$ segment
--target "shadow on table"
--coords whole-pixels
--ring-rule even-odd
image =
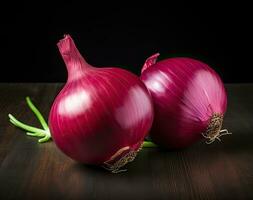
[[[127,170],[122,172],[116,173],[112,173],[101,167],[97,166],[93,166],[85,165],[78,163],[77,163],[72,166],[74,171],[79,171],[80,173],[91,174],[95,176],[112,177],[134,177],[149,176],[151,171],[154,170],[155,165],[156,166],[162,166],[165,161],[169,158],[170,159],[177,159],[177,155],[186,150],[182,149],[184,150],[168,150],[160,148],[154,148],[150,149],[142,149],[137,156],[133,162],[129,163],[121,169],[125,169]]]

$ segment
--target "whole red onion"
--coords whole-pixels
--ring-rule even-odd
[[[49,119],[49,127],[54,141],[59,148],[67,155],[73,159],[82,163],[97,165],[102,165],[110,170],[114,172],[127,163],[133,160],[151,126],[153,119],[153,109],[151,99],[147,89],[137,76],[125,70],[117,68],[97,68],[93,67],[86,62],[79,52],[70,36],[66,35],[63,39],[59,41],[58,46],[60,52],[67,67],[68,73],[68,79],[66,84],[56,98],[51,108]]]
[[[172,58],[163,60],[156,63],[156,60],[159,54],[155,54],[146,60],[142,70],[141,79],[145,84],[152,95],[155,115],[153,124],[150,133],[149,132],[151,138],[155,143],[168,148],[178,148],[185,147],[204,137],[208,139],[207,143],[211,143],[216,139],[220,140],[220,135],[229,134],[226,129],[221,130],[224,115],[227,105],[227,98],[223,83],[217,73],[206,64],[197,60],[189,58]]]

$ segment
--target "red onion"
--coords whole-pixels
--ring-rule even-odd
[[[56,98],[51,108],[49,119],[49,127],[54,141],[61,151],[73,159],[82,163],[96,165],[102,165],[110,170],[114,172],[127,163],[133,160],[151,126],[153,119],[153,110],[151,98],[147,89],[137,76],[125,70],[117,68],[97,68],[93,67],[86,62],[79,52],[70,36],[66,35],[63,39],[59,41],[58,46],[60,52],[67,67],[68,73],[68,79],[66,84]]]
[[[226,129],[221,130],[224,115],[227,105],[227,98],[224,86],[218,74],[205,63],[189,58],[172,58],[163,60],[156,63],[156,60],[159,54],[155,54],[146,60],[142,70],[141,79],[145,84],[152,95],[155,115],[153,124],[149,134],[151,138],[155,143],[168,148],[178,148],[185,147],[204,137],[208,139],[207,143],[211,143],[216,139],[220,140],[220,135],[230,134]]]

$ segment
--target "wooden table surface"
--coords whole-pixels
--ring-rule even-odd
[[[30,96],[45,116],[49,113],[50,105],[63,84],[1,83],[0,88],[0,199],[63,199],[171,199],[253,199],[253,84],[226,85],[228,93],[228,110],[224,122],[224,127],[234,134],[222,137],[222,142],[218,142],[208,145],[201,141],[186,149],[178,151],[163,151],[157,148],[151,149],[143,149],[138,155],[135,161],[127,166],[128,172],[117,174],[112,174],[99,168],[85,166],[72,161],[60,152],[52,141],[44,144],[38,144],[37,139],[25,135],[23,131],[11,125],[8,121],[7,113],[11,113],[19,119],[30,124],[40,126],[25,102],[25,96]]]

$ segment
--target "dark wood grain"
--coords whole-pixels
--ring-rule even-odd
[[[234,135],[222,137],[222,142],[218,142],[208,145],[201,141],[186,149],[178,151],[163,151],[159,149],[143,149],[139,154],[134,162],[128,165],[128,172],[119,174],[111,174],[101,169],[78,164],[68,158],[59,151],[53,142],[38,144],[37,139],[25,135],[23,131],[12,126],[8,121],[7,113],[12,113],[19,119],[30,124],[39,125],[35,118],[25,103],[25,96],[31,97],[45,116],[49,113],[50,106],[55,96],[63,84],[0,84],[0,199],[129,199],[253,199],[253,102],[253,84],[231,85],[226,85],[228,93],[228,111],[225,118],[224,127],[228,128]]]

